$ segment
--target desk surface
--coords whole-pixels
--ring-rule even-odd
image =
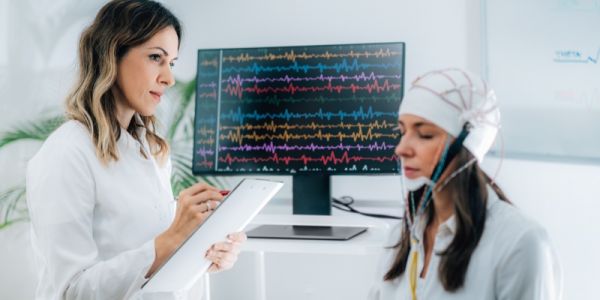
[[[366,232],[346,241],[314,240],[263,239],[252,238],[243,246],[242,251],[278,253],[327,254],[345,254],[358,255],[377,254],[384,250],[384,244],[387,240],[390,229],[399,221],[392,221],[376,219],[353,214],[344,213],[331,216],[299,215],[263,214],[258,215],[245,230],[251,230],[257,226],[265,224],[288,225],[345,226],[356,226],[369,227]]]

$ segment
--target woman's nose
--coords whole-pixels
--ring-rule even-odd
[[[412,152],[409,143],[409,139],[405,136],[401,138],[399,142],[395,148],[394,152],[397,157],[405,157],[410,156]]]
[[[163,84],[169,87],[173,86],[175,82],[174,76],[170,67],[170,66],[167,65],[165,69],[161,72],[159,80],[161,84]]]

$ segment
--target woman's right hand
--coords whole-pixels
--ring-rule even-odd
[[[211,186],[203,183],[198,183],[180,192],[177,202],[177,207],[174,220],[168,229],[155,239],[156,259],[145,277],[149,277],[180,244],[207,218],[223,199],[223,197],[217,188]]]
[[[177,208],[174,220],[167,231],[168,233],[173,235],[182,242],[205,220],[220,203],[224,198],[217,188],[211,186],[204,183],[198,183],[180,192],[177,202]]]

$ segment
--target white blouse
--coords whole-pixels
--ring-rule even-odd
[[[487,214],[484,231],[478,245],[472,255],[465,278],[464,286],[455,292],[445,291],[438,275],[440,257],[437,253],[446,249],[453,239],[456,228],[455,215],[439,226],[425,279],[418,276],[423,268],[425,253],[423,243],[419,242],[417,247],[412,247],[408,258],[412,258],[413,252],[418,252],[416,297],[420,300],[452,299],[473,300],[499,299],[506,300],[549,300],[562,299],[562,275],[555,251],[544,229],[536,223],[522,215],[516,207],[498,199],[494,191],[488,188]],[[409,281],[410,259],[403,274],[392,281],[383,281],[383,277],[392,264],[396,254],[396,249],[388,249],[381,260],[376,276],[376,282],[372,288],[368,300],[413,299]],[[392,231],[387,246],[393,246],[399,241],[401,234],[401,224]],[[427,222],[426,217],[421,217],[416,229],[417,238],[422,241]]]
[[[171,299],[184,299],[189,290],[161,295],[142,295],[140,288],[145,281],[145,275],[155,259],[154,238],[169,227],[174,217],[175,207],[170,182],[171,164],[170,160],[163,166],[159,165],[150,154],[149,160],[140,154],[140,145],[149,153],[148,145],[144,138],[141,145],[125,130],[121,130],[121,136],[117,143],[119,160],[104,167],[97,157],[91,136],[85,127],[77,121],[68,121],[51,134],[38,152],[29,162],[26,180],[27,200],[32,226],[32,241],[39,273],[36,299],[130,299],[134,298]],[[143,128],[138,131],[140,137],[146,136]]]

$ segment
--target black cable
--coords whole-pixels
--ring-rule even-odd
[[[343,196],[339,199],[332,197],[332,206],[343,211],[354,213],[370,217],[381,218],[401,220],[403,218],[397,216],[382,214],[369,213],[360,211],[352,207],[354,200],[351,196]],[[342,201],[342,199],[347,201]]]

